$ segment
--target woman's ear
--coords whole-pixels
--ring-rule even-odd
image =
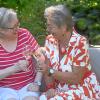
[[[63,32],[66,33],[67,32],[67,28],[65,24],[62,28],[63,28]]]

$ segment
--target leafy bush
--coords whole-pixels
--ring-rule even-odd
[[[74,22],[75,23],[75,27],[77,31],[81,34],[87,36],[91,44],[100,44],[100,1],[98,0],[0,0],[0,6],[11,8],[15,9],[17,12],[20,19],[21,25],[21,27],[25,27],[29,29],[33,35],[37,38],[38,42],[42,45],[44,42],[46,33],[45,28],[46,27],[45,24],[44,15],[43,17],[44,10],[45,8],[51,5],[60,4],[64,4],[68,6],[72,13]]]

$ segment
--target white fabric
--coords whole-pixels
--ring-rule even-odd
[[[27,88],[29,84],[28,85],[19,90],[15,90],[10,88],[4,88],[0,87],[0,100],[7,100],[11,98],[15,98],[17,100],[23,100],[23,98],[25,98],[27,96],[33,96],[37,97],[41,94],[38,92],[33,92],[27,91]]]
[[[39,99],[40,100],[47,100],[47,97],[45,95],[41,95]]]

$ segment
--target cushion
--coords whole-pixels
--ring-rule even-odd
[[[92,70],[96,73],[98,81],[100,82],[100,48],[90,47],[89,50],[90,57],[90,61],[92,68]]]

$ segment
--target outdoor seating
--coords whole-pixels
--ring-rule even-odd
[[[99,81],[100,83],[100,47],[90,47],[89,50],[90,56],[90,60],[92,67],[92,69],[96,74]]]

